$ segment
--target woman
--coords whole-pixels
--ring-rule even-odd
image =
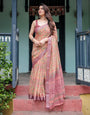
[[[33,42],[32,57],[32,68],[30,77],[29,92],[29,99],[39,100],[44,101],[42,100],[46,101],[46,108],[52,109],[53,108],[58,105],[62,105],[64,102],[65,92],[63,76],[61,65],[60,57],[59,53],[58,44],[57,31],[55,23],[52,18],[50,12],[49,8],[44,4],[43,3],[39,5],[39,8],[38,13],[40,18],[32,22],[31,29],[29,35],[30,40]],[[35,31],[35,37],[34,39],[33,34]]]

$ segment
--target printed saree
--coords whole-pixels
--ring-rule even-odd
[[[48,25],[49,24],[47,24],[40,26],[38,24],[36,19],[35,35],[35,39],[37,39],[39,41],[47,37],[48,37],[48,42],[46,42],[43,46],[39,47],[35,46],[35,44],[33,44],[32,55],[32,68],[30,76],[29,89],[29,95],[28,93],[29,99],[39,100],[44,101],[42,100],[46,101],[46,108],[51,109],[58,105],[62,105],[64,102],[65,93],[64,82],[62,69],[61,64],[60,56],[59,54],[58,43],[57,30],[55,25],[55,30],[53,35],[49,36],[50,34],[50,29]]]

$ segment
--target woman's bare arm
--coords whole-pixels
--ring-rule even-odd
[[[29,39],[33,42],[35,42],[33,36],[35,25],[35,21],[33,21],[31,25],[31,28],[29,34]]]
[[[33,36],[36,24],[35,20],[34,20],[31,25],[31,27],[29,35],[29,39],[34,43],[37,45],[39,45],[39,43]]]

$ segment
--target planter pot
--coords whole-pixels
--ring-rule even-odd
[[[0,115],[3,115],[2,111],[1,113],[0,111]]]

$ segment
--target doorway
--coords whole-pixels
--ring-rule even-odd
[[[60,15],[62,16],[54,16],[53,19],[55,21],[58,33],[58,43],[60,55],[61,63],[63,71],[65,71],[65,15]],[[63,0],[57,0],[57,2],[54,0],[53,1],[47,0],[49,1],[43,0],[30,0],[29,3],[29,9],[31,5],[32,6],[37,6],[41,3],[43,2],[44,3],[49,6],[65,6],[65,1]],[[32,43],[30,39],[29,40],[29,71],[31,71],[32,65],[31,55],[32,49]],[[29,15],[29,31],[32,23],[32,21],[36,19],[36,18],[35,14],[34,16]],[[57,17],[57,21],[56,19]]]

